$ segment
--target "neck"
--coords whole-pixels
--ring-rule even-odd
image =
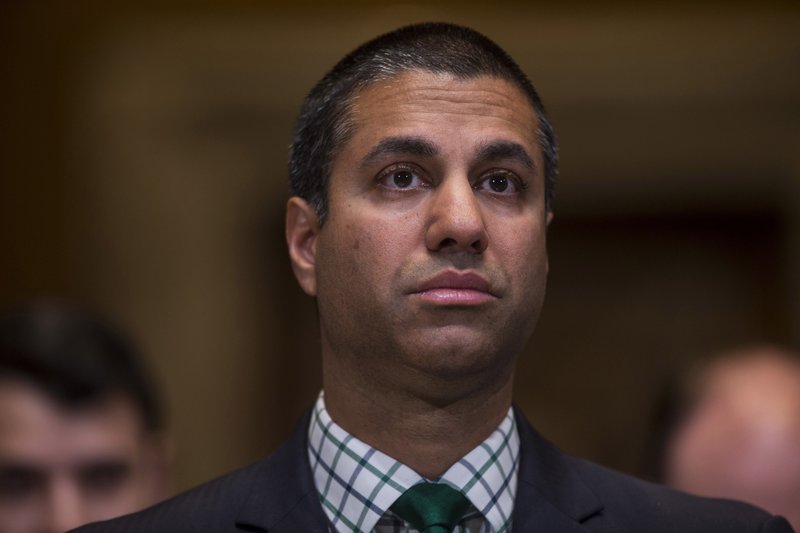
[[[498,426],[506,414],[511,404],[513,372],[509,372],[502,382],[469,387],[469,379],[458,379],[455,387],[452,382],[435,384],[436,394],[420,394],[418,390],[411,390],[382,385],[378,386],[368,380],[368,386],[338,374],[334,369],[326,368],[324,374],[324,384],[326,407],[333,420],[347,431],[371,446],[408,466],[427,479],[437,479],[451,466],[488,437]],[[436,382],[437,378],[422,379],[418,381]]]

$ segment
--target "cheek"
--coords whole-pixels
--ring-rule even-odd
[[[125,478],[101,492],[89,491],[85,497],[86,504],[95,515],[95,519],[105,519],[138,510],[154,502],[157,495],[153,493],[155,485],[153,477],[154,472],[148,469],[141,463],[131,459],[130,464],[131,471]]]
[[[515,247],[507,248],[507,252],[501,260],[501,267],[507,277],[507,284],[511,287],[518,309],[522,311],[521,315],[529,315],[535,324],[538,318],[544,299],[546,290],[548,267],[547,254],[543,240],[538,240],[521,247],[518,241]]]
[[[392,232],[392,228],[384,222],[378,223],[373,221],[357,225],[348,225],[342,228],[341,235],[336,246],[326,250],[328,265],[333,267],[337,272],[337,279],[352,278],[357,282],[365,282],[382,279],[388,282],[387,277],[399,266],[406,256],[397,234]]]
[[[495,240],[498,253],[503,255],[502,264],[506,265],[508,274],[519,279],[537,279],[546,274],[548,267],[548,258],[544,238],[537,236],[527,239],[521,242],[517,235],[506,235],[505,238]]]

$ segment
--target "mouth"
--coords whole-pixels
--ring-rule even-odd
[[[484,304],[498,299],[499,295],[494,292],[489,282],[482,276],[473,272],[462,272],[447,270],[423,282],[408,294],[418,298],[427,303],[442,305],[471,306]]]

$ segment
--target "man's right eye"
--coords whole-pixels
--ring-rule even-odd
[[[425,187],[426,183],[421,176],[420,172],[413,168],[405,166],[394,165],[382,171],[378,178],[379,183],[384,187],[394,190],[400,190],[415,189]]]
[[[0,500],[10,501],[22,499],[33,493],[44,483],[43,476],[35,470],[20,467],[6,466],[0,468]]]
[[[414,174],[409,171],[405,170],[394,172],[391,177],[392,184],[400,188],[405,188],[409,187],[412,183],[414,179]]]

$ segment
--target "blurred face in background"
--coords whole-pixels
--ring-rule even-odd
[[[110,518],[138,510],[158,501],[163,495],[163,463],[160,442],[142,427],[141,417],[131,401],[120,396],[107,398],[98,403],[79,409],[63,407],[35,388],[22,382],[0,380],[0,533],[32,533],[61,532],[86,523]]]
[[[706,496],[731,498],[749,502],[786,517],[795,529],[800,528],[800,362],[772,349],[764,348],[747,355],[720,361],[709,369],[702,385],[702,393],[695,408],[675,433],[668,449],[665,465],[666,481],[676,488]]]

